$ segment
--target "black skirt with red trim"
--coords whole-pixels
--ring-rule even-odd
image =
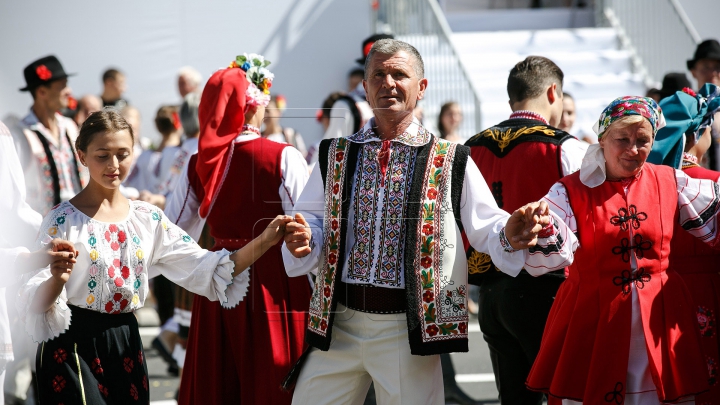
[[[133,313],[115,314],[105,314],[69,305],[72,312],[71,324],[69,329],[56,338],[39,345],[36,358],[37,374],[37,387],[40,403],[49,405],[94,404],[110,405],[119,404],[149,404],[148,372],[137,322]]]

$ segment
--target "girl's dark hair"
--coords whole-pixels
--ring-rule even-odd
[[[132,128],[117,110],[112,107],[104,107],[102,110],[94,112],[84,121],[80,129],[79,134],[76,140],[75,145],[76,150],[87,152],[87,148],[97,134],[111,132],[115,133],[124,130],[128,130],[134,145],[134,134]]]
[[[440,138],[443,139],[448,135],[443,123],[442,120],[443,115],[453,106],[459,106],[458,102],[451,101],[447,102],[441,106],[440,112],[438,116],[438,123],[437,127],[440,134]]]
[[[156,129],[163,135],[168,135],[176,131],[181,128],[181,124],[178,109],[176,106],[161,106],[158,110],[155,119]]]

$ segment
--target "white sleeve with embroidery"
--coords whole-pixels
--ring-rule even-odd
[[[719,184],[711,180],[690,178],[683,171],[675,170],[676,174],[678,194],[679,219],[681,227],[700,240],[716,248],[720,245],[720,232],[718,232],[718,212],[720,208],[720,189]]]
[[[71,320],[71,312],[67,305],[68,299],[67,291],[64,286],[54,305],[47,311],[43,313],[36,313],[30,309],[40,284],[53,277],[49,267],[27,273],[23,277],[23,286],[19,289],[16,304],[21,320],[25,322],[25,330],[35,342],[43,342],[57,337],[69,327]],[[53,238],[48,233],[54,233],[58,236],[62,236],[66,239],[72,241],[70,236],[66,236],[65,226],[57,226],[57,232],[50,232],[50,228],[55,227],[53,210],[43,220],[37,240],[36,248],[45,247]]]
[[[308,180],[309,175],[307,163],[299,150],[293,147],[287,147],[282,150],[281,162],[282,183],[278,191],[281,199],[283,208],[286,215],[291,215],[295,204],[303,190]]]
[[[499,208],[480,171],[472,159],[468,159],[463,184],[460,209],[462,224],[469,242],[477,251],[487,253],[491,256],[493,262],[498,269],[514,277],[522,270],[525,260],[526,252],[522,251],[509,252],[504,249],[501,243],[501,233],[510,215],[505,211]]]
[[[230,252],[224,250],[213,252],[202,249],[183,231],[162,213],[162,218],[155,230],[153,248],[149,263],[149,274],[151,278],[161,274],[169,280],[193,293],[202,295],[213,301],[219,301],[224,308],[231,308],[237,305],[246,295],[249,284],[249,273],[248,269],[233,278],[234,262],[229,258]]]
[[[188,165],[185,165],[182,173],[174,189],[167,198],[164,212],[170,220],[184,230],[194,240],[198,240],[202,233],[206,220],[200,217],[199,213],[200,202],[189,182],[187,171]]]
[[[579,247],[579,242],[575,234],[577,228],[575,216],[570,206],[565,187],[560,183],[555,183],[543,199],[548,203],[551,214],[551,227],[548,227],[541,232],[541,236],[547,236],[539,238],[537,246],[529,249],[525,267],[526,271],[532,275],[537,276],[542,275],[548,272],[561,269],[572,264],[575,250]]]
[[[290,277],[294,277],[317,272],[322,245],[324,238],[323,231],[324,210],[325,206],[324,201],[325,195],[319,165],[315,166],[306,185],[295,204],[294,210],[292,214],[301,213],[310,226],[312,234],[311,246],[312,248],[311,253],[302,258],[296,258],[289,251],[285,243],[283,243],[282,254],[286,272]]]

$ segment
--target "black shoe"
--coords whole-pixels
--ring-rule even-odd
[[[479,404],[479,402],[473,399],[464,392],[459,386],[455,385],[454,387],[445,387],[445,402],[456,403],[460,405],[472,405]]]
[[[155,337],[152,342],[152,346],[159,354],[162,359],[168,364],[168,368],[167,372],[174,376],[179,376],[179,371],[178,364],[169,351],[158,337]]]

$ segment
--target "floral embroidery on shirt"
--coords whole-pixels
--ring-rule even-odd
[[[354,225],[355,243],[350,252],[348,263],[347,279],[396,287],[400,286],[403,281],[402,255],[398,254],[404,250],[404,210],[407,205],[407,193],[410,187],[412,170],[414,159],[414,148],[403,144],[393,142],[388,169],[385,175],[386,180],[381,182],[382,172],[378,168],[378,156],[381,146],[381,142],[368,142],[363,145],[359,166],[358,174],[355,178],[354,197],[354,204],[356,221]],[[380,240],[378,253],[374,248],[376,237]],[[384,188],[381,184],[389,185]]]

